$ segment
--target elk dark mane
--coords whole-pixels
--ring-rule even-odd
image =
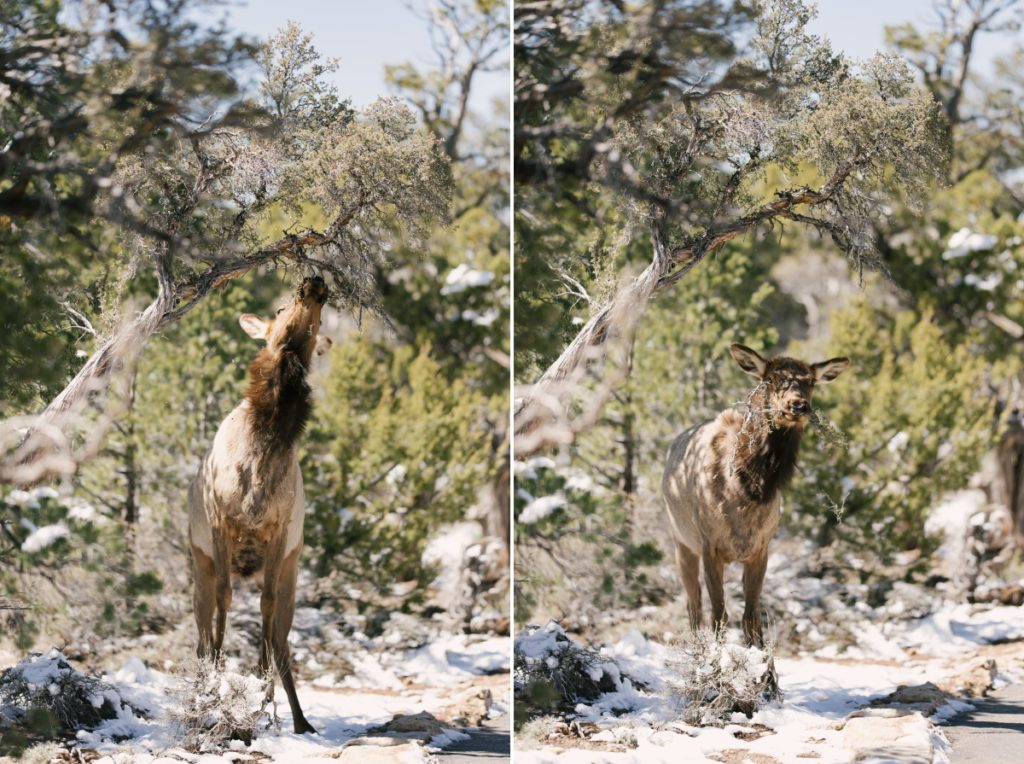
[[[250,404],[249,419],[253,434],[267,450],[290,450],[304,430],[312,410],[311,389],[306,379],[307,369],[295,351],[283,350],[275,355],[265,347],[249,365],[250,382],[245,395]]]
[[[753,433],[740,434],[740,442],[735,455],[732,468],[741,487],[751,500],[759,503],[771,500],[780,490],[788,485],[794,475],[802,433],[801,428],[780,427],[769,430],[766,422]]]

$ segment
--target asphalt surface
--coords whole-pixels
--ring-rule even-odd
[[[950,758],[952,764],[1019,764],[1024,761],[1024,684],[1013,684],[992,693],[988,698],[968,701],[977,708],[954,717],[942,727],[953,748]]]
[[[445,764],[477,764],[481,762],[510,762],[510,718],[508,714],[496,719],[490,720],[480,728],[466,728],[462,730],[470,735],[469,739],[459,741],[445,748],[434,756]]]

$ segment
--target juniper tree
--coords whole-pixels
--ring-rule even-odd
[[[774,0],[753,7],[687,1],[626,7],[618,3],[540,2],[520,4],[516,13],[517,108],[514,126],[517,191],[517,258],[527,275],[519,315],[527,316],[539,293],[552,294],[553,271],[578,284],[604,282],[574,337],[562,324],[562,352],[531,360],[543,373],[524,393],[516,414],[517,450],[524,454],[571,438],[594,422],[611,390],[626,377],[635,327],[651,298],[671,287],[734,238],[784,222],[806,226],[829,237],[859,269],[878,266],[870,222],[894,193],[912,201],[921,199],[947,162],[941,109],[930,93],[916,84],[911,69],[896,55],[878,55],[865,62],[851,62],[805,30],[812,9],[796,0]],[[638,236],[650,239],[647,266],[633,277],[625,260]],[[581,399],[572,395],[587,374],[601,380]],[[738,41],[749,32],[749,45]]]
[[[414,242],[424,240],[436,222],[446,219],[452,187],[449,163],[434,138],[420,130],[411,111],[396,100],[382,99],[356,114],[324,79],[332,64],[320,60],[302,31],[289,26],[254,54],[264,84],[255,96],[230,98],[229,88],[219,92],[199,83],[166,115],[159,95],[174,85],[157,68],[124,70],[98,46],[98,61],[90,62],[89,77],[130,85],[132,77],[145,76],[151,89],[142,101],[164,118],[157,140],[109,152],[91,209],[110,211],[111,225],[99,228],[100,248],[90,257],[109,262],[122,276],[116,305],[132,294],[149,305],[118,320],[105,315],[102,339],[70,383],[48,403],[41,417],[5,422],[0,480],[29,483],[74,470],[78,463],[94,454],[111,419],[120,415],[137,358],[156,331],[183,317],[217,288],[256,269],[285,267],[318,271],[333,282],[332,301],[339,307],[379,311],[373,276],[397,230]],[[123,48],[146,47],[144,30],[151,29],[147,6],[127,3],[112,33]],[[98,104],[115,137],[117,100]],[[179,0],[174,18],[188,18],[192,3]],[[200,35],[192,21],[188,25],[176,45]],[[88,38],[94,28],[86,17],[73,31]],[[309,226],[305,216],[316,207],[323,225]],[[145,224],[134,225],[119,215],[123,207]],[[18,245],[32,246],[30,229]],[[174,49],[184,58],[190,51]]]
[[[408,62],[387,67],[387,77],[395,92],[410,103],[451,160],[453,180],[452,223],[449,227],[437,226],[423,247],[394,246],[377,275],[383,309],[393,320],[394,332],[385,337],[371,327],[360,337],[346,337],[332,352],[324,383],[331,408],[312,428],[305,464],[322,476],[307,492],[313,508],[306,542],[318,571],[341,570],[332,590],[347,598],[354,577],[363,582],[360,606],[378,604],[394,584],[416,581],[406,602],[420,600],[434,573],[420,564],[423,549],[442,524],[467,519],[480,519],[485,534],[507,540],[508,381],[509,267],[507,98],[502,88],[489,103],[483,96],[490,77],[507,70],[507,3],[447,0],[426,5],[422,20],[429,32],[437,63],[427,66]]]

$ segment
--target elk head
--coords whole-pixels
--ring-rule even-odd
[[[279,308],[275,317],[267,321],[253,314],[240,315],[239,322],[244,331],[253,338],[266,340],[266,349],[271,357],[283,353],[293,353],[307,370],[313,354],[320,355],[331,346],[331,339],[319,335],[322,308],[328,298],[328,289],[321,276],[307,277],[299,287],[292,303]]]
[[[766,360],[753,350],[740,344],[733,344],[730,349],[733,357],[742,370],[757,377],[762,381],[763,391],[758,394],[758,407],[764,409],[776,426],[802,427],[812,411],[811,404],[815,384],[830,382],[849,367],[851,359],[844,357],[833,358],[819,363],[809,364],[793,358],[782,356]]]

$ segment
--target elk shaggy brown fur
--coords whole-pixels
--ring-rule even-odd
[[[316,732],[303,713],[296,694],[287,639],[293,620],[299,559],[302,549],[305,499],[295,446],[312,411],[311,392],[306,376],[313,356],[326,350],[331,341],[319,335],[321,311],[328,294],[324,281],[318,277],[305,279],[291,304],[281,309],[271,322],[246,313],[239,318],[242,328],[253,338],[266,340],[266,345],[249,366],[250,382],[244,399],[222,423],[190,489],[189,530],[194,572],[194,609],[199,635],[198,656],[219,660],[230,606],[232,574],[255,578],[261,589],[261,630],[259,671],[267,672],[273,660],[290,703],[295,733]]]
[[[734,409],[726,410],[715,419],[690,428],[678,436],[671,447],[662,481],[663,498],[675,542],[678,570],[687,594],[689,624],[693,631],[702,626],[700,571],[702,565],[710,602],[713,627],[721,630],[727,624],[723,583],[724,565],[730,562],[742,562],[744,600],[743,631],[750,644],[763,646],[760,598],[766,569],[769,543],[777,529],[781,514],[781,491],[794,475],[800,442],[811,408],[814,384],[832,381],[849,366],[849,358],[835,358],[811,365],[786,356],[767,360],[743,345],[733,344],[730,351],[740,367],[760,380],[748,402],[750,411],[745,415]]]

